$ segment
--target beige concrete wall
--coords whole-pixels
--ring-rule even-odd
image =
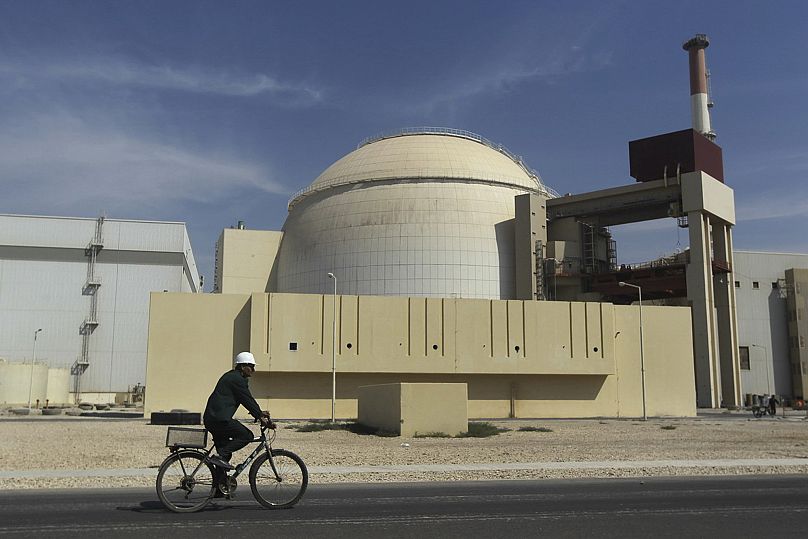
[[[792,268],[785,271],[785,275],[787,295],[788,317],[789,359],[791,369],[792,387],[792,395],[808,400],[808,269],[802,268]]]
[[[250,296],[246,295],[159,293],[151,293],[147,359],[145,408],[149,411],[169,410],[177,408],[201,411],[218,378],[232,367],[233,357],[240,351],[249,349]]]
[[[414,384],[406,383],[401,385],[401,415],[400,434],[409,438],[417,433],[428,433],[432,432],[443,433],[453,436],[468,431],[467,388],[466,384],[460,383],[418,383]]]
[[[682,174],[681,182],[682,194],[682,210],[686,213],[693,211],[705,211],[731,225],[735,224],[734,192],[730,187],[701,171]]]
[[[468,425],[467,400],[467,386],[462,383],[394,383],[359,387],[357,392],[358,400],[358,420],[361,424],[397,433],[402,436],[411,437],[418,433],[442,433],[454,436],[467,431]]]
[[[337,297],[337,325],[336,354],[340,372],[567,374],[607,375],[615,373],[613,304],[602,303],[546,302],[344,295]],[[333,297],[329,295],[291,294],[252,294],[251,352],[262,358],[257,369],[278,372],[322,372],[331,370],[333,313]]]
[[[515,278],[515,298],[528,300],[537,299],[545,291],[537,289],[537,274],[543,271],[542,267],[536,267],[536,242],[541,241],[541,251],[539,255],[542,259],[546,256],[547,238],[547,225],[546,198],[533,194],[524,194],[515,196],[514,243],[515,262],[514,266]]]
[[[643,305],[644,358],[646,377],[647,410],[648,416],[693,416],[696,412],[696,401],[690,307],[647,306]],[[642,416],[639,323],[639,306],[615,306],[616,326],[620,333],[616,338],[619,359],[617,369],[615,395],[622,416]]]
[[[637,417],[642,415],[638,307],[596,303],[511,301],[361,296],[337,296],[337,417],[356,418],[359,386],[395,383],[465,383],[468,387],[468,417],[507,417],[512,412],[518,417]],[[147,381],[146,411],[185,408],[200,411],[217,378],[229,367],[234,353],[248,348],[256,355],[258,372],[250,381],[255,397],[278,418],[331,417],[332,295],[272,294],[241,295],[152,294]],[[695,403],[690,308],[681,307],[647,307],[643,308],[648,414],[684,416],[695,414]]]
[[[249,294],[253,292],[264,292],[270,289],[270,278],[282,237],[284,232],[272,231],[237,229],[224,229],[217,246],[218,250],[217,255],[221,265],[217,270],[221,272],[220,292],[227,294]]]

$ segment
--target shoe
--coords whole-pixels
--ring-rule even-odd
[[[228,462],[224,460],[220,457],[215,455],[208,458],[210,463],[217,467],[221,468],[225,470],[232,470],[236,468]]]

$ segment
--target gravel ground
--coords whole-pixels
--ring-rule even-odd
[[[489,438],[408,438],[359,435],[344,431],[296,432],[294,426],[303,422],[280,422],[275,446],[289,449],[301,455],[309,466],[373,466],[419,464],[473,464],[496,463],[785,458],[808,458],[808,422],[798,417],[753,419],[741,417],[724,417],[717,415],[687,419],[615,420],[525,420],[491,421],[496,425],[510,430]],[[121,420],[62,417],[56,419],[38,418],[4,418],[0,423],[0,471],[147,468],[156,468],[169,452],[164,446],[166,427],[149,425],[146,420]],[[731,468],[680,468],[539,470],[312,474],[311,483],[546,478],[774,473],[808,473],[807,466]],[[142,486],[154,485],[152,477],[76,477],[39,479],[14,478],[3,480],[6,488]],[[528,426],[549,428],[551,432],[522,432],[517,429]]]

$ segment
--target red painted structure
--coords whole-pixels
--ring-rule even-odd
[[[636,140],[629,142],[630,175],[640,182],[644,182],[676,177],[677,172],[683,173],[703,171],[723,183],[724,179],[722,149],[703,135],[690,128],[681,131],[673,132]]]

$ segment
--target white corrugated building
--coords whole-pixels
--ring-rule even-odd
[[[789,397],[796,396],[804,398],[808,396],[794,389],[794,379],[803,376],[802,371],[797,372],[798,361],[791,357],[795,351],[790,351],[791,334],[798,330],[796,325],[790,326],[790,322],[805,324],[801,314],[789,313],[788,296],[797,292],[786,282],[786,270],[808,268],[808,254],[760,252],[735,250],[734,255],[735,264],[734,273],[738,320],[738,344],[740,348],[740,368],[743,392],[747,394],[772,394]],[[797,348],[804,349],[806,344],[797,342]]]
[[[36,359],[56,368],[63,367],[72,369],[71,391],[80,390],[83,400],[111,401],[117,393],[127,392],[133,385],[145,383],[149,306],[149,293],[153,291],[197,292],[199,276],[185,225],[180,222],[157,222],[126,220],[10,215],[0,215],[0,356],[10,361],[30,361],[34,353],[34,334],[40,328],[36,341]]]

